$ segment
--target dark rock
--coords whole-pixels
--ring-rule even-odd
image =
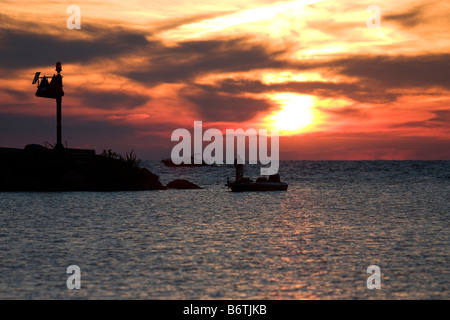
[[[170,189],[202,189],[202,188],[195,184],[183,179],[178,179],[168,183],[166,187]]]

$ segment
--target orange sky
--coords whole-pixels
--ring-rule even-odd
[[[0,67],[2,74],[0,89],[0,146],[21,147],[29,143],[55,142],[55,100],[37,98],[31,81],[36,70],[52,76],[56,60],[61,60],[65,95],[63,99],[63,139],[71,147],[95,148],[97,152],[111,148],[123,153],[134,149],[142,159],[158,159],[170,154],[172,130],[179,128],[191,128],[195,120],[201,120],[205,129],[276,128],[280,130],[280,159],[345,160],[378,159],[450,159],[450,36],[450,3],[443,1],[316,1],[312,0],[296,1],[84,1],[2,1],[0,20]],[[74,3],[81,8],[81,30],[68,29],[66,8]],[[376,4],[381,10],[381,28],[368,29],[366,22],[371,15],[366,7]]]

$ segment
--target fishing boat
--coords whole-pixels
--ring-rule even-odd
[[[257,178],[256,181],[252,181],[250,178],[244,177],[236,181],[230,181],[228,177],[226,186],[233,192],[263,191],[287,191],[288,187],[288,184],[280,181],[278,174],[269,177],[269,179],[262,177]]]

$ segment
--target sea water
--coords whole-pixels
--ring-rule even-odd
[[[0,299],[449,299],[450,207],[450,161],[282,161],[280,165],[281,180],[289,184],[288,192],[270,192],[232,193],[225,186],[227,176],[233,179],[234,168],[228,165],[204,167],[170,168],[157,161],[145,161],[141,164],[160,176],[163,185],[175,179],[186,179],[201,186],[202,190],[177,190],[130,192],[8,192],[0,193]],[[80,290],[70,290],[67,286],[67,268],[73,264],[80,268]],[[379,289],[369,289],[367,268],[373,264],[380,268]],[[259,173],[259,167],[246,166],[244,175],[254,179]]]

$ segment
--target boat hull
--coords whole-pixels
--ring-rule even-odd
[[[239,192],[260,191],[287,191],[288,187],[288,184],[281,182],[231,182],[227,184],[227,185],[232,192]]]

